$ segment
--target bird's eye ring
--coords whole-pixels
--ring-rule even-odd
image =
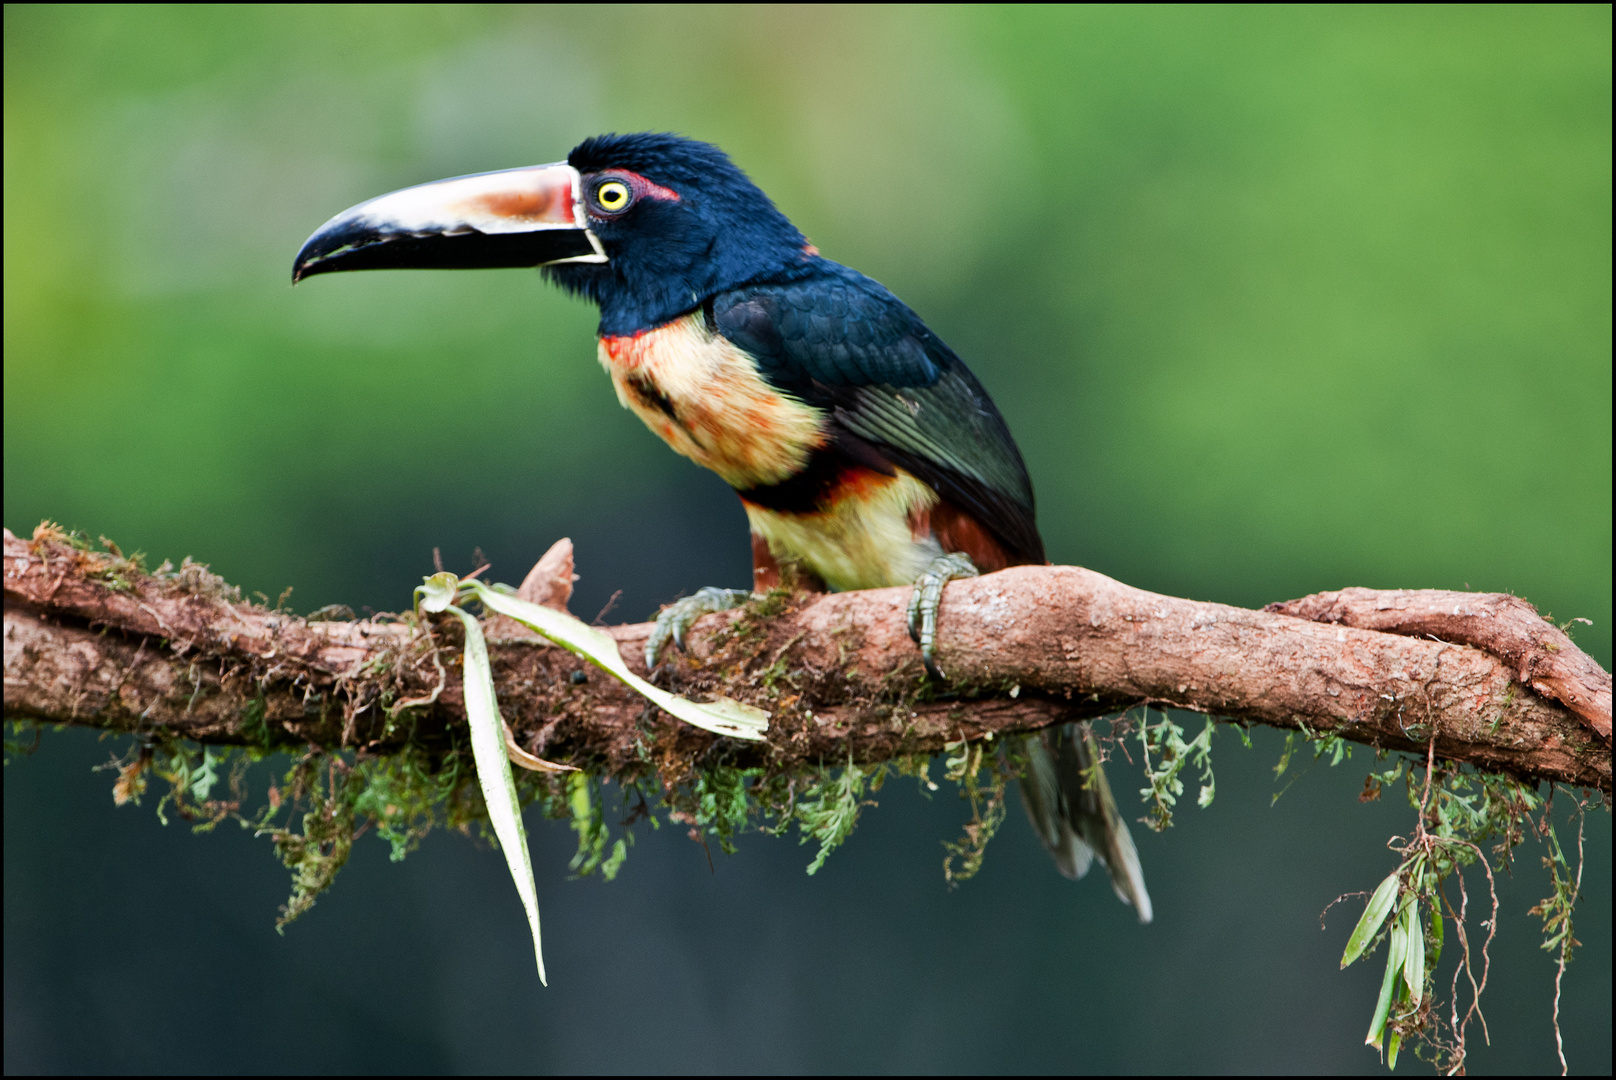
[[[632,191],[626,183],[618,180],[608,180],[595,187],[594,200],[601,209],[609,213],[618,213],[626,209],[632,201]]]

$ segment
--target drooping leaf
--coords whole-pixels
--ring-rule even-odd
[[[1431,935],[1433,947],[1431,954],[1428,958],[1428,967],[1433,970],[1437,968],[1439,964],[1443,945],[1444,931],[1442,915],[1439,906],[1433,906],[1431,914]]]
[[[1382,881],[1371,896],[1364,912],[1349,938],[1340,964],[1343,969],[1355,961],[1378,933],[1392,907],[1397,895],[1398,873],[1395,871]]]
[[[525,830],[520,814],[520,805],[506,749],[503,720],[499,713],[485,640],[476,618],[459,608],[449,604],[446,609],[457,615],[465,626],[464,673],[464,695],[475,765],[491,823],[528,916],[540,980],[547,985],[543,958],[536,890]]]
[[[1382,1036],[1404,961],[1406,946],[1406,937],[1399,922],[1394,921],[1391,928],[1386,968],[1371,1025],[1365,1042],[1379,1050],[1382,1045]]]
[[[697,703],[662,690],[633,673],[624,662],[615,638],[567,613],[518,599],[495,590],[475,580],[463,583],[486,608],[514,619],[606,671],[649,699],[665,711],[686,722],[717,734],[741,739],[761,740],[768,724],[768,714],[749,705],[722,697],[707,703]]]
[[[1424,938],[1418,915],[1418,903],[1411,897],[1404,910],[1402,916],[1405,925],[1406,949],[1404,976],[1411,1000],[1417,1005],[1423,996],[1423,986],[1425,967]]]
[[[767,713],[727,698],[702,705],[658,689],[629,671],[613,637],[565,613],[523,601],[474,581],[461,582],[453,573],[441,572],[426,579],[416,591],[417,609],[428,612],[452,611],[463,623],[466,637],[463,660],[464,694],[475,764],[490,819],[529,920],[541,984],[546,982],[536,890],[519,801],[510,767],[513,756],[528,769],[557,770],[573,768],[548,762],[520,750],[499,712],[486,642],[477,619],[453,603],[461,589],[468,589],[487,609],[509,616],[614,675],[672,715],[717,734],[758,741],[767,727]]]

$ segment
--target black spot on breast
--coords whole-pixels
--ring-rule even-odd
[[[653,383],[641,377],[631,377],[625,380],[629,388],[641,402],[662,412],[676,423],[680,422],[676,411],[670,399]]]

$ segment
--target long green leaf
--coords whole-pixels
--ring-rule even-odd
[[[1379,1050],[1382,1044],[1382,1035],[1392,1002],[1393,993],[1398,983],[1398,977],[1403,967],[1406,945],[1406,937],[1400,924],[1394,920],[1391,928],[1386,969],[1369,1032],[1365,1042]]]
[[[543,958],[536,888],[520,807],[504,739],[504,726],[498,708],[485,640],[477,620],[463,609],[450,605],[446,609],[457,615],[465,626],[464,673],[464,694],[475,764],[490,819],[529,920],[541,984],[547,984]]]
[[[1423,929],[1418,916],[1418,903],[1411,898],[1403,912],[1406,940],[1406,954],[1404,966],[1404,976],[1411,1000],[1417,1005],[1422,999],[1425,968],[1424,941]]]
[[[629,670],[613,637],[567,613],[521,600],[497,591],[478,581],[462,582],[486,608],[514,619],[611,674],[669,713],[686,722],[717,734],[741,739],[762,740],[768,724],[768,713],[724,697],[708,703],[698,703],[661,690]]]
[[[1398,875],[1395,871],[1382,881],[1372,895],[1360,920],[1351,934],[1341,961],[1341,968],[1345,968],[1356,960],[1375,937],[1391,909],[1397,895]]]

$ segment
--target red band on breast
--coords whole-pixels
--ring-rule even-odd
[[[639,330],[630,335],[604,336],[599,339],[608,356],[613,363],[627,369],[639,366],[643,359],[644,352],[651,342],[644,339],[652,330]]]

